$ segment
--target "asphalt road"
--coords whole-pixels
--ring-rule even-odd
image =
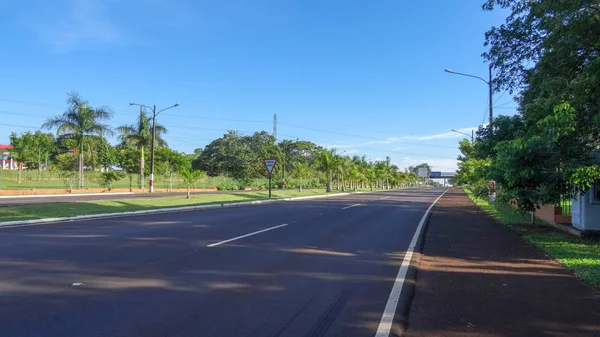
[[[0,336],[374,336],[405,252],[425,211],[443,189],[427,189],[346,195],[338,197],[223,209],[169,213],[8,228],[0,228]]]
[[[36,196],[18,197],[4,197],[0,198],[0,207],[7,206],[48,203],[89,201],[112,200],[132,199],[143,198],[155,198],[171,196],[185,196],[187,192],[158,192],[154,193],[141,193],[123,194],[117,193],[79,194],[70,194],[60,195],[44,196],[40,195]],[[201,192],[191,193],[192,195],[205,194],[233,193],[230,191],[215,191],[213,192]],[[241,191],[235,193],[246,193]]]

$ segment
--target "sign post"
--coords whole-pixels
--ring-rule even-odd
[[[264,159],[264,163],[266,167],[268,173],[269,179],[269,199],[271,199],[272,183],[272,173],[274,168],[277,161],[276,159]]]

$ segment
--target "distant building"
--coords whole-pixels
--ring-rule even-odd
[[[0,144],[0,152],[1,166],[2,170],[14,170],[18,169],[18,163],[11,158],[10,156],[10,152],[13,148],[13,146],[11,145],[6,145]]]

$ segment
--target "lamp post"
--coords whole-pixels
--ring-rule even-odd
[[[471,131],[471,135],[468,134],[460,131],[454,130],[456,129],[451,129],[451,131],[457,133],[465,135],[471,138],[471,143],[475,142],[474,141],[474,133],[472,129]]]
[[[149,180],[149,193],[153,193],[154,188],[154,153],[155,145],[156,123],[156,118],[159,113],[166,110],[179,106],[178,102],[171,106],[158,111],[156,111],[156,104],[151,107],[141,104],[133,103],[129,103],[130,106],[134,106],[134,105],[147,108],[152,110],[153,117],[152,126],[151,154],[151,169]]]
[[[493,103],[492,99],[493,95],[492,78],[492,67],[490,64],[489,69],[489,80],[486,81],[486,80],[478,76],[462,73],[454,71],[451,69],[445,69],[445,72],[458,75],[470,77],[478,79],[482,81],[488,85],[489,91],[489,124],[490,128],[492,127],[493,115]]]

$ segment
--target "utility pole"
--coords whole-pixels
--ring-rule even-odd
[[[156,104],[151,107],[142,104],[134,103],[129,103],[130,106],[136,105],[141,107],[152,109],[152,126],[151,149],[151,164],[149,182],[149,193],[153,193],[154,189],[154,156],[155,146],[156,124],[156,118],[159,113],[166,110],[180,106],[179,103],[175,103],[175,104],[169,107],[163,109],[159,111],[156,110]]]
[[[145,162],[144,153],[144,145],[142,144],[140,151],[141,151],[140,162],[140,188],[143,192],[144,188],[144,160]],[[142,122],[145,117],[143,111],[143,107],[144,106],[140,105],[140,118],[139,127],[140,127],[144,126]]]
[[[451,69],[445,69],[445,72],[458,75],[470,77],[478,79],[482,81],[488,85],[489,103],[489,130],[493,130],[492,126],[493,118],[493,86],[492,67],[492,63],[489,66],[488,80],[487,81],[481,77],[473,75],[457,72]]]
[[[40,179],[41,173],[41,145],[38,144],[38,180]]]
[[[273,118],[273,134],[272,134],[276,141],[277,139],[277,115],[278,114],[274,113]]]
[[[152,133],[151,154],[151,166],[149,184],[149,193],[153,193],[154,189],[154,154],[155,144],[156,122],[156,105],[154,105],[153,108],[153,112]]]
[[[489,79],[488,83],[489,89],[489,124],[490,130],[493,130],[492,126],[493,118],[493,98],[492,71],[492,66],[490,63],[489,70]]]

